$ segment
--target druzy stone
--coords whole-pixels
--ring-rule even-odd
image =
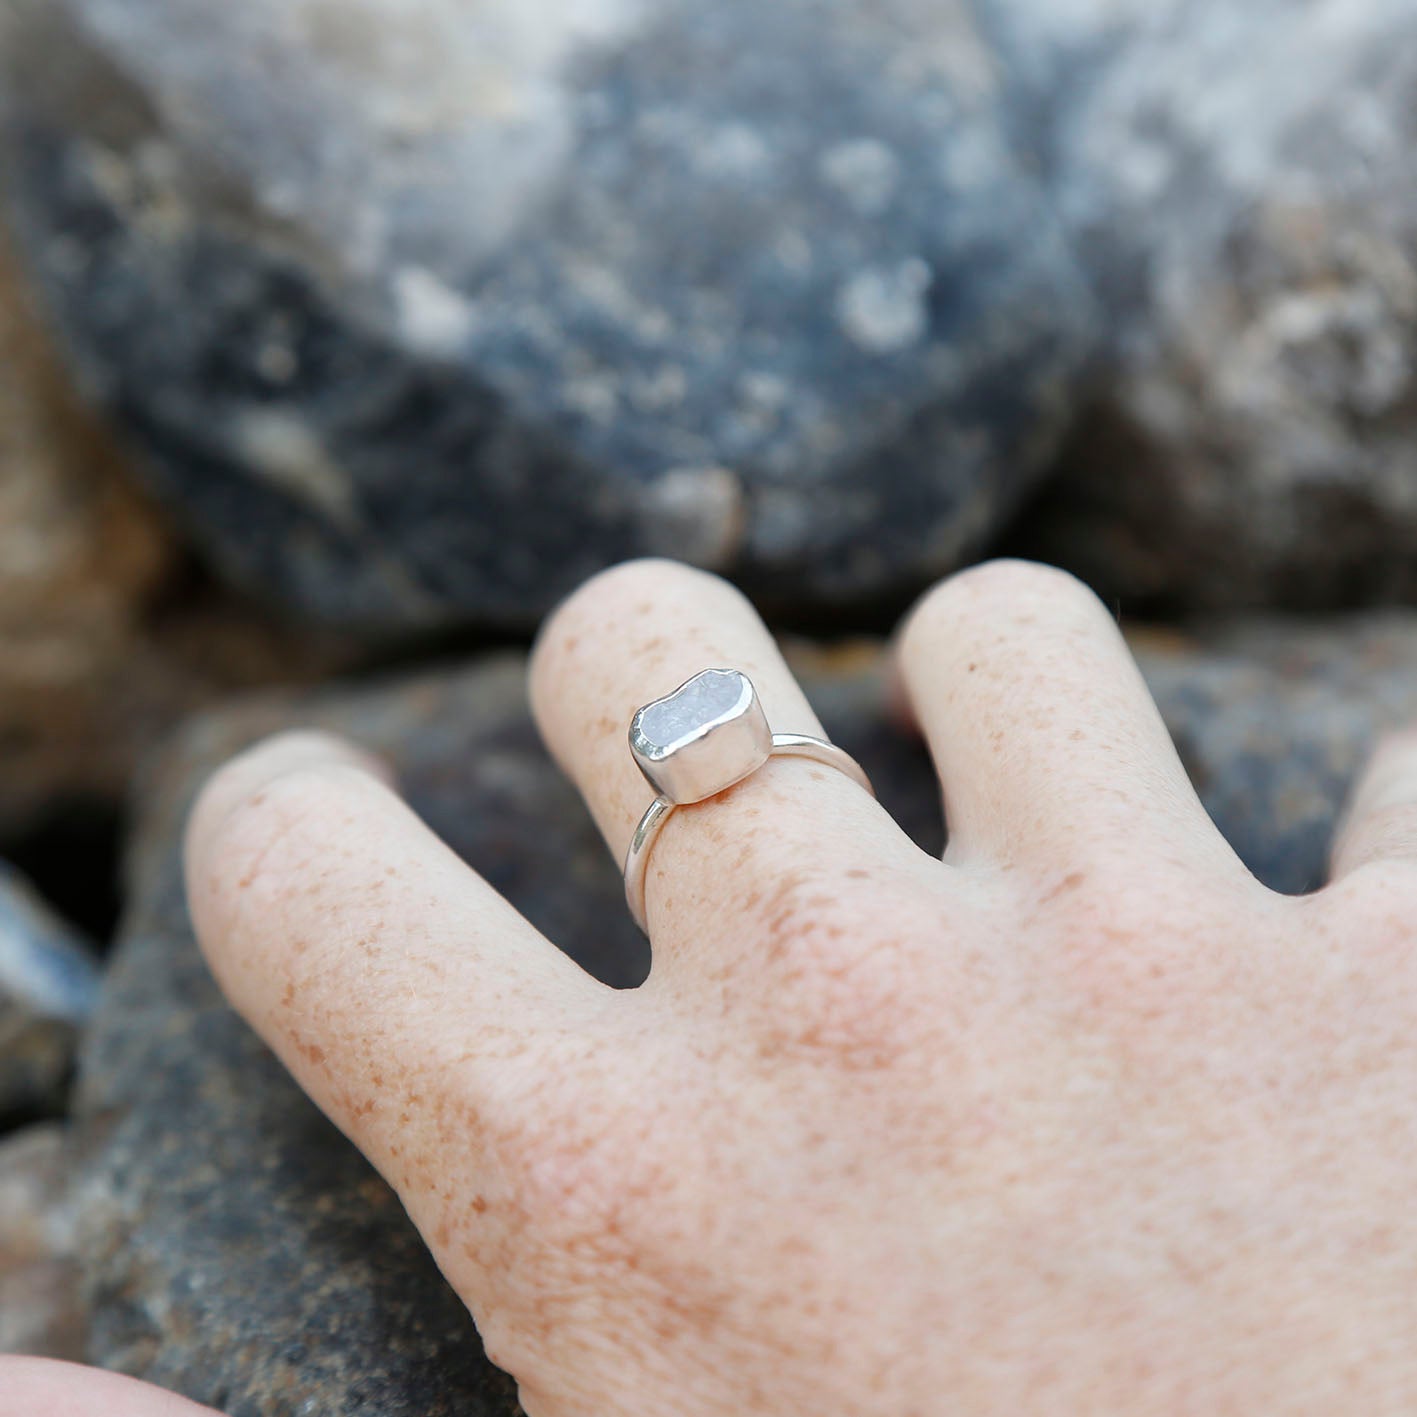
[[[750,679],[737,670],[706,669],[671,694],[644,707],[631,724],[630,741],[637,764],[656,791],[672,802],[682,804],[698,802],[731,786],[763,764],[772,752],[772,733]]]
[[[639,717],[638,726],[642,747],[654,754],[666,753],[715,724],[740,715],[749,707],[753,696],[752,684],[740,672],[731,670],[706,670],[692,678],[673,693],[647,706]]]

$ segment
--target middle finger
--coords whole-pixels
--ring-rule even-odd
[[[534,713],[549,748],[582,792],[617,862],[622,865],[632,832],[655,795],[632,758],[626,733],[635,710],[707,668],[739,669],[753,681],[773,732],[823,736],[823,729],[762,621],[741,593],[717,577],[669,562],[645,561],[622,566],[593,579],[560,608],[544,628],[532,659],[531,688]],[[709,930],[754,912],[764,922],[798,904],[801,893],[823,900],[854,889],[884,870],[918,870],[923,857],[875,800],[846,774],[807,759],[776,757],[740,784],[707,801],[676,809],[653,847],[647,873],[646,907],[656,940]]]

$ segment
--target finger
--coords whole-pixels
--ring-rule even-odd
[[[1332,862],[1333,879],[1340,879],[1372,863],[1387,862],[1417,864],[1417,730],[1387,737],[1375,753],[1354,794],[1345,819],[1336,836]]]
[[[739,591],[717,577],[670,562],[642,560],[600,575],[576,592],[545,625],[532,658],[531,689],[534,712],[545,742],[584,796],[617,861],[622,863],[632,832],[655,795],[633,760],[626,736],[635,711],[708,667],[740,669],[753,681],[773,732],[822,736],[823,728],[760,618]],[[775,758],[741,784],[716,798],[674,811],[654,846],[647,873],[647,911],[653,931],[765,905],[773,879],[837,880],[917,854],[873,798],[843,773],[803,759]]]
[[[961,573],[933,590],[910,615],[900,639],[902,673],[943,782],[952,862],[978,857],[1010,863],[1029,857],[1077,864],[1084,858],[1133,861],[1137,853],[1208,865],[1248,875],[1216,830],[1192,788],[1163,721],[1113,618],[1092,592],[1066,573],[1029,563],[1000,561]]]
[[[18,1357],[0,1357],[0,1417],[117,1417],[214,1417],[213,1411],[162,1389],[108,1372],[52,1360]]]
[[[604,992],[461,862],[398,798],[365,756],[331,738],[302,733],[271,740],[236,759],[210,781],[193,812],[186,843],[188,893],[197,933],[214,973],[233,1005],[259,1032],[311,1096],[403,1194],[406,1202],[450,1154],[463,1167],[470,1147],[496,1149],[498,1111],[513,1059],[545,1048]],[[454,1096],[469,1106],[448,1107]]]

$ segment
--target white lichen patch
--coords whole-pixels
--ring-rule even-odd
[[[858,213],[864,216],[876,216],[887,209],[896,195],[901,179],[901,165],[895,153],[883,142],[869,138],[861,138],[837,144],[825,151],[820,158],[819,169],[822,179],[844,197]]]
[[[474,323],[473,305],[455,289],[425,267],[404,266],[394,274],[394,291],[399,331],[408,346],[437,358],[454,356],[460,353],[471,335]]]
[[[927,295],[933,279],[930,267],[923,259],[914,258],[891,268],[868,268],[852,278],[840,292],[837,303],[837,316],[842,329],[856,345],[872,354],[887,355],[900,352],[923,340],[929,325]]]
[[[270,484],[345,528],[358,524],[358,513],[351,481],[347,473],[336,463],[299,413],[275,408],[252,408],[241,415],[236,426],[237,441],[249,465]]]
[[[697,169],[706,176],[722,180],[742,181],[760,179],[771,166],[771,151],[761,134],[745,123],[735,122],[721,125],[700,136],[693,150]]]

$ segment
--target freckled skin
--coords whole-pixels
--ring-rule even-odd
[[[1336,847],[1334,884],[1303,901],[1272,896],[1253,881],[1207,822],[1107,611],[1067,576],[1006,562],[955,577],[918,606],[901,635],[902,678],[941,772],[952,839],[945,863],[922,856],[873,801],[839,774],[781,759],[715,800],[675,812],[656,846],[648,883],[655,969],[642,990],[615,995],[585,978],[432,838],[349,747],[302,735],[260,747],[213,780],[195,814],[188,847],[192,907],[204,947],[229,997],[396,1188],[534,1417],[940,1417],[1411,1414],[1417,1400],[1417,737],[1398,738],[1378,755]],[[617,858],[651,794],[623,744],[630,712],[710,664],[748,671],[778,732],[821,729],[752,609],[719,580],[660,562],[607,572],[572,598],[545,628],[533,659],[532,702],[549,747],[581,789]]]

